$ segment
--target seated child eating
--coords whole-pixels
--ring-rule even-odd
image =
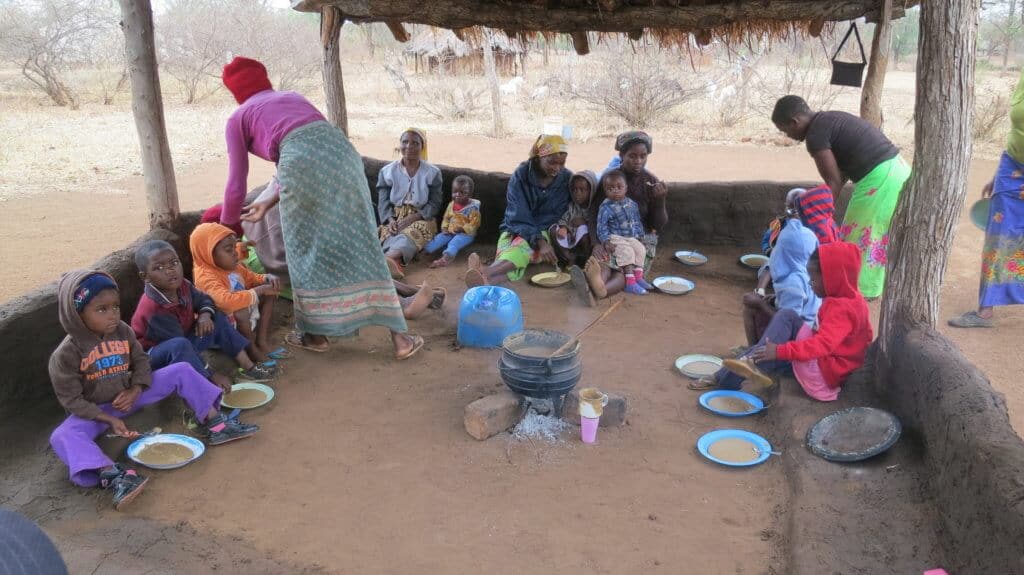
[[[607,171],[602,180],[606,199],[602,203],[599,208],[597,224],[597,237],[604,245],[607,252],[613,255],[616,264],[623,272],[626,283],[625,292],[637,295],[646,295],[653,287],[645,281],[643,269],[646,256],[646,248],[640,240],[645,234],[638,207],[635,201],[626,197],[627,186],[624,173],[618,169]]]
[[[460,175],[452,183],[452,200],[447,207],[442,220],[439,232],[423,249],[424,253],[431,255],[444,248],[442,256],[430,264],[430,268],[446,267],[455,258],[459,251],[472,243],[481,223],[480,201],[473,198],[474,182],[469,176]]]
[[[252,343],[246,350],[255,362],[264,362],[271,358],[280,360],[288,355],[283,348],[273,349],[269,341],[269,335],[274,303],[282,282],[272,274],[256,274],[240,263],[240,257],[237,249],[238,237],[230,228],[217,223],[202,223],[194,229],[189,240],[193,264],[193,275],[197,289],[210,296],[218,310],[234,318],[238,332]],[[255,318],[255,338],[252,330]]]
[[[590,257],[592,249],[588,229],[586,224],[597,185],[596,175],[592,171],[584,170],[574,174],[570,180],[571,201],[565,213],[557,224],[552,225],[550,232],[557,238],[555,248],[560,260],[567,265],[582,265]]]
[[[744,379],[751,380],[768,387],[775,384],[768,374],[780,371],[790,364],[798,382],[809,396],[820,401],[832,401],[838,398],[839,388],[849,374],[863,365],[867,349],[873,338],[867,303],[857,288],[862,257],[856,245],[844,242],[836,242],[820,246],[807,265],[813,291],[823,300],[818,313],[818,326],[814,329],[808,327],[799,313],[791,309],[780,310],[774,315],[758,345],[739,360],[725,360],[723,368],[710,380],[702,380],[690,385],[691,389],[707,389],[715,386],[725,389],[739,389]]]
[[[142,345],[149,353],[151,362],[156,369],[178,362],[185,362],[226,390],[230,390],[232,380],[221,374],[212,373],[198,354],[215,345],[239,363],[239,375],[246,380],[259,382],[273,380],[278,374],[277,367],[254,362],[245,350],[251,343],[238,332],[223,313],[218,312],[210,296],[197,289],[183,277],[182,265],[173,246],[162,240],[152,240],[143,244],[135,254],[135,261],[145,285],[143,294],[132,318],[131,326]]]
[[[58,286],[59,321],[68,334],[50,357],[49,374],[57,399],[70,415],[51,433],[50,443],[58,457],[68,466],[72,483],[82,487],[100,487],[112,489],[115,508],[120,510],[139,495],[149,479],[109,459],[94,440],[109,428],[117,435],[127,438],[138,437],[138,432],[129,430],[123,418],[172,394],[177,394],[189,405],[204,428],[208,445],[217,445],[256,434],[258,427],[227,419],[218,410],[223,391],[186,363],[179,363],[154,371],[133,330],[121,320],[118,286],[110,276],[102,272],[81,270],[65,274]]]

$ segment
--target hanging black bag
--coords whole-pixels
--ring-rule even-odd
[[[851,26],[837,49],[831,60],[832,66],[832,74],[830,82],[833,85],[856,87],[862,87],[864,69],[867,63],[863,45],[855,22],[851,22]],[[862,62],[845,62],[837,61],[838,56],[846,42],[849,40],[851,33],[855,35],[856,39],[861,55]]]

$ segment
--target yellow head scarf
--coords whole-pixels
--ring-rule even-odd
[[[530,158],[539,157],[543,157],[559,153],[568,153],[568,146],[566,142],[561,136],[555,135],[540,135],[531,148],[530,153]]]
[[[402,134],[411,133],[418,135],[421,140],[422,145],[420,159],[423,160],[428,160],[428,154],[426,132],[424,129],[413,127],[409,127],[402,131]]]

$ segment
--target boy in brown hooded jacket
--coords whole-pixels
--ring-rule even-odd
[[[180,396],[195,412],[206,431],[208,444],[215,445],[253,435],[260,428],[224,418],[219,411],[222,390],[186,363],[177,363],[153,372],[147,355],[143,350],[130,326],[121,320],[118,288],[112,277],[102,272],[80,270],[64,274],[58,286],[59,320],[68,334],[50,357],[49,374],[57,399],[70,415],[52,433],[50,443],[57,455],[69,468],[72,482],[79,486],[112,488],[115,507],[121,509],[139,495],[149,479],[109,459],[94,441],[109,428],[118,436],[132,439],[140,435],[127,427],[123,418],[174,393]]]

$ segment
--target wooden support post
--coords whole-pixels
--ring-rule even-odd
[[[587,31],[575,31],[570,34],[572,39],[576,53],[581,56],[589,54],[590,51],[588,35]]]
[[[167,136],[155,49],[152,8],[149,0],[119,0],[122,19],[121,26],[125,36],[127,65],[131,81],[132,95],[132,109],[139,138],[150,223],[151,228],[173,229],[177,223],[180,212],[174,170]]]
[[[347,111],[342,70],[340,59],[340,33],[345,20],[344,16],[338,8],[331,6],[323,6],[321,13],[322,66],[322,76],[329,122],[335,125],[348,135]]]
[[[863,86],[860,113],[862,118],[877,127],[881,128],[883,123],[882,98],[885,76],[888,66],[892,43],[891,39],[892,33],[891,17],[892,7],[892,0],[883,0],[878,21],[875,25],[874,34],[866,78]]]
[[[396,22],[390,21],[385,23],[391,32],[395,40],[401,43],[409,42],[410,35],[401,22]]]
[[[483,51],[485,71],[491,96],[493,120],[493,136],[497,138],[503,136],[505,132],[501,102],[501,96],[493,51],[494,31],[489,28],[484,28],[484,34]]]
[[[916,328],[935,326],[938,315],[941,284],[966,194],[967,175],[972,147],[972,135],[978,7],[977,0],[946,0],[942,2],[922,2],[920,8],[920,31],[915,112],[915,149],[913,174],[899,200],[891,231],[887,284],[883,299],[879,342],[884,359],[891,361],[886,352],[907,332]]]

